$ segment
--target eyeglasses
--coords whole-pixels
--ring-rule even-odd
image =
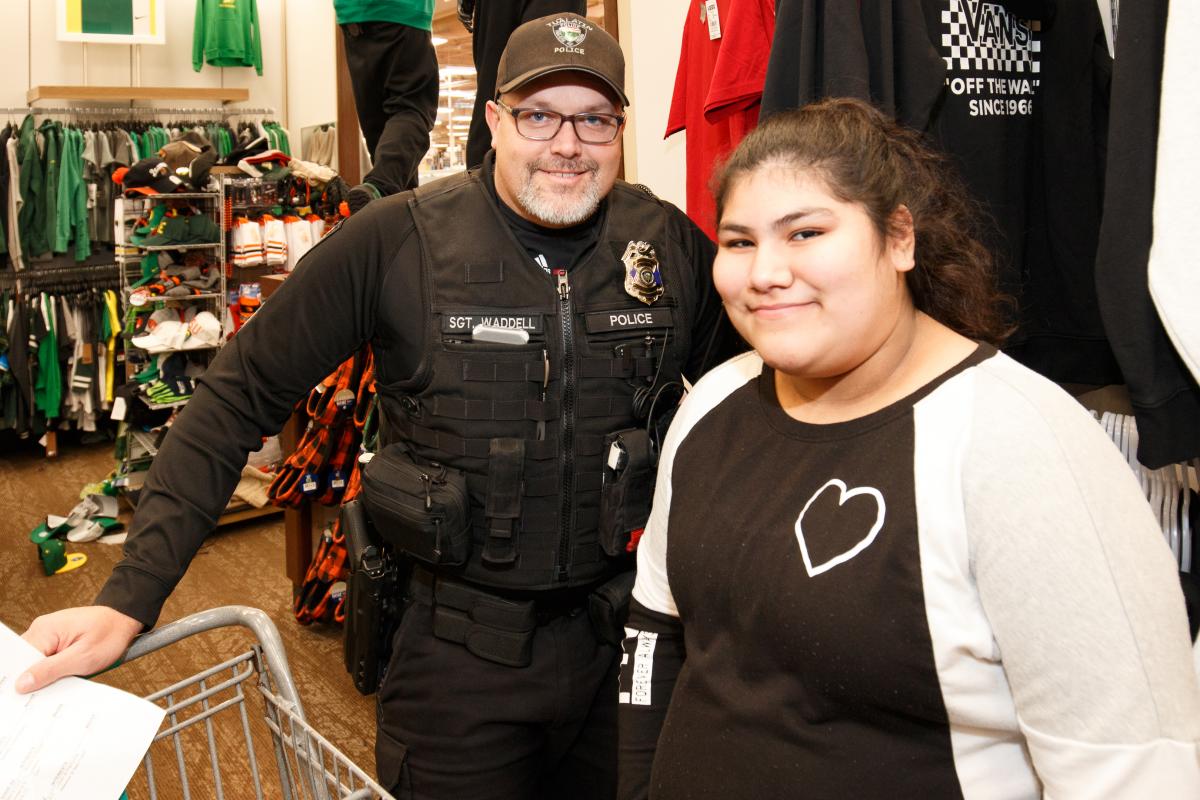
[[[572,115],[566,115],[548,110],[533,108],[514,108],[497,99],[496,104],[511,114],[515,121],[517,131],[522,137],[537,141],[545,141],[553,139],[558,133],[564,121],[570,121],[579,140],[589,144],[608,144],[615,140],[625,120],[623,115],[594,112],[588,112]]]

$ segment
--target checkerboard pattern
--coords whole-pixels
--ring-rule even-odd
[[[942,54],[949,70],[984,70],[1009,73],[1029,73],[1036,74],[1040,72],[1040,22],[1034,20],[1016,23],[1028,27],[1032,32],[1028,48],[1010,46],[1001,39],[972,39],[968,16],[971,11],[965,7],[968,2],[995,6],[994,13],[1007,16],[1007,12],[997,5],[980,0],[948,0],[949,8],[941,12],[941,19],[946,29],[941,36]]]

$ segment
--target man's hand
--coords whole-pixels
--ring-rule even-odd
[[[473,32],[476,0],[458,0],[457,9],[457,13],[458,17],[468,32]]]
[[[22,637],[48,657],[36,663],[18,678],[15,686],[17,693],[27,693],[40,689],[62,677],[73,675],[91,675],[109,667],[123,655],[133,639],[143,628],[140,622],[114,609],[102,606],[88,606],[61,610],[36,618]]]

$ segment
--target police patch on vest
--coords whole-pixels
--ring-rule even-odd
[[[471,333],[476,325],[484,325],[500,328],[526,331],[532,333],[541,333],[543,329],[543,317],[539,315],[519,315],[499,313],[459,312],[452,311],[441,314],[441,332],[446,333]]]
[[[625,291],[631,296],[648,305],[652,304],[662,296],[664,289],[660,267],[654,248],[650,243],[642,241],[630,241],[621,258],[625,273]]]
[[[672,312],[670,308],[655,308],[651,309],[633,308],[585,314],[585,324],[587,332],[591,333],[650,328],[661,328],[673,326]]]

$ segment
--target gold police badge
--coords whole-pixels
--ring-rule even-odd
[[[650,243],[642,241],[630,241],[622,257],[625,273],[625,290],[631,296],[648,305],[652,304],[662,296],[664,289],[660,266],[654,248]]]

